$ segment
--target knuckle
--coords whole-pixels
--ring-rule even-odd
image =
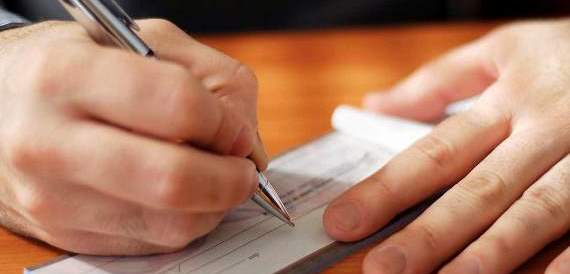
[[[533,235],[540,232],[542,227],[544,227],[544,216],[542,212],[538,212],[535,210],[529,210],[529,207],[525,205],[525,201],[520,200],[509,210],[511,214],[506,214],[502,217],[505,221],[509,222],[511,226],[515,226],[529,234]]]
[[[377,187],[378,188],[378,192],[383,194],[384,197],[397,197],[402,196],[394,189],[394,185],[390,183],[391,181],[386,179],[384,176],[384,169],[381,169],[381,170],[375,173],[366,179],[366,182],[371,184]]]
[[[58,147],[47,144],[40,144],[37,142],[27,141],[23,137],[21,140],[13,142],[6,148],[8,163],[16,170],[24,172],[31,172],[40,167],[48,168],[56,165],[58,166],[58,171],[62,169],[63,162],[61,153]]]
[[[145,28],[149,28],[155,31],[162,32],[169,32],[174,30],[178,30],[178,27],[172,22],[168,20],[159,18],[154,18],[152,19],[147,19],[142,21],[145,26]]]
[[[497,124],[502,123],[498,120],[507,120],[502,118],[503,116],[499,114],[494,114],[492,115],[488,112],[483,113],[477,110],[471,109],[457,116],[456,118],[461,128],[493,128]]]
[[[54,97],[65,91],[65,86],[69,79],[63,79],[68,76],[70,71],[77,71],[77,67],[84,66],[87,61],[81,48],[77,46],[73,46],[62,48],[52,43],[45,43],[41,50],[37,50],[27,56],[24,62],[25,66],[22,70],[21,77],[25,78],[24,90],[46,97]]]
[[[528,189],[521,198],[522,202],[534,207],[536,209],[544,216],[548,216],[551,220],[570,220],[570,212],[567,207],[570,203],[568,200],[570,197],[566,197],[553,187],[543,185],[545,186],[538,186]]]
[[[33,56],[29,63],[28,72],[24,74],[28,81],[28,91],[30,92],[48,95],[53,95],[60,90],[60,86],[62,82],[57,73],[51,73],[54,64],[54,60],[61,58],[59,50],[52,46],[46,46],[39,52]]]
[[[507,184],[503,177],[499,174],[493,171],[486,170],[477,172],[475,175],[466,177],[465,181],[457,185],[461,191],[473,200],[476,205],[492,205],[502,200],[507,190]]]
[[[457,115],[452,116],[444,121],[441,126],[448,128],[452,128],[456,131],[459,129],[465,132],[471,132],[475,131],[479,132],[482,130],[496,130],[505,131],[505,128],[508,128],[509,122],[510,120],[508,115],[503,110],[499,110],[489,107],[484,104],[480,104],[476,103],[472,108]]]
[[[187,193],[187,187],[188,183],[186,173],[183,168],[180,168],[180,165],[176,164],[169,170],[165,171],[159,183],[158,189],[155,198],[158,206],[164,208],[168,208],[177,209],[186,207],[188,202],[185,196]]]
[[[495,235],[483,235],[480,240],[483,245],[485,245],[485,250],[487,250],[495,254],[511,254],[513,251],[513,246],[509,243],[505,237],[503,237]]]
[[[410,235],[413,235],[420,240],[422,244],[424,244],[427,249],[431,251],[436,251],[442,249],[442,238],[432,226],[425,224],[417,224],[417,225],[410,227]]]
[[[31,221],[37,224],[42,225],[47,225],[50,221],[49,217],[53,206],[52,200],[46,195],[38,191],[34,190],[26,190],[18,193],[17,197],[19,205],[24,212]]]
[[[238,62],[235,69],[232,77],[231,78],[249,91],[256,91],[258,86],[258,80],[253,70],[246,65]]]
[[[522,29],[526,28],[527,23],[511,23],[499,27],[495,29],[483,38],[488,43],[490,43],[493,47],[498,48],[500,52],[504,52],[508,50],[512,51],[515,47],[514,47],[520,40],[520,34]]]
[[[450,162],[455,154],[456,150],[454,146],[449,142],[442,138],[434,134],[431,134],[420,140],[414,147],[417,152],[421,155],[426,158],[431,162],[438,168],[445,168]]]

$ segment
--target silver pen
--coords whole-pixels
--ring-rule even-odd
[[[110,39],[120,46],[145,57],[156,57],[152,49],[135,33],[141,29],[132,18],[113,0],[58,0],[75,20],[83,26],[95,41],[100,42]],[[276,191],[262,172],[258,171],[258,187],[252,199],[256,203],[268,212],[287,224],[291,226],[295,226],[285,206]]]

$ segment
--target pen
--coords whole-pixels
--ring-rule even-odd
[[[94,40],[99,42],[109,38],[122,47],[145,57],[156,57],[152,49],[135,33],[141,29],[128,14],[113,0],[58,0],[75,20],[83,26]],[[276,191],[262,172],[258,170],[258,186],[252,198],[252,200],[265,210],[290,226],[295,226],[285,206]]]

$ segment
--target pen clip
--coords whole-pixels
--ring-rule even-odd
[[[140,28],[132,18],[126,13],[124,9],[119,6],[118,3],[113,0],[100,0],[119,20],[123,22],[126,26],[134,31],[140,31]]]
[[[58,0],[70,14],[74,18],[82,25],[83,25],[93,39],[98,42],[104,42],[109,40],[109,38],[117,44],[138,54],[149,57],[154,57],[154,53],[136,33],[140,28],[132,18],[113,0]]]
[[[140,31],[140,27],[136,23],[126,12],[125,10],[118,5],[118,3],[113,0],[98,0],[98,5],[105,7],[116,19],[125,25],[125,26],[134,31]],[[99,21],[97,16],[92,9],[91,7],[97,5],[92,2],[88,4],[89,0],[60,0],[66,9],[71,12],[75,9],[79,9],[81,13],[89,19],[95,22]],[[71,15],[75,16],[79,14],[75,13]]]

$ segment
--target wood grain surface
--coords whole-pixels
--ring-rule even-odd
[[[200,40],[240,60],[255,70],[260,82],[259,108],[260,130],[269,152],[273,155],[317,137],[332,129],[329,120],[334,107],[340,104],[359,105],[365,91],[386,89],[410,73],[419,66],[452,48],[480,37],[497,25],[497,23],[461,23],[461,24],[390,27],[375,29],[344,29],[320,31],[242,34],[227,36],[198,37]],[[0,273],[21,273],[24,267],[44,262],[65,253],[32,240],[22,238],[0,229]],[[548,262],[569,245],[570,239],[569,235],[550,245],[519,269],[516,273],[543,273]],[[366,249],[353,255],[329,269],[325,273],[359,273]]]

